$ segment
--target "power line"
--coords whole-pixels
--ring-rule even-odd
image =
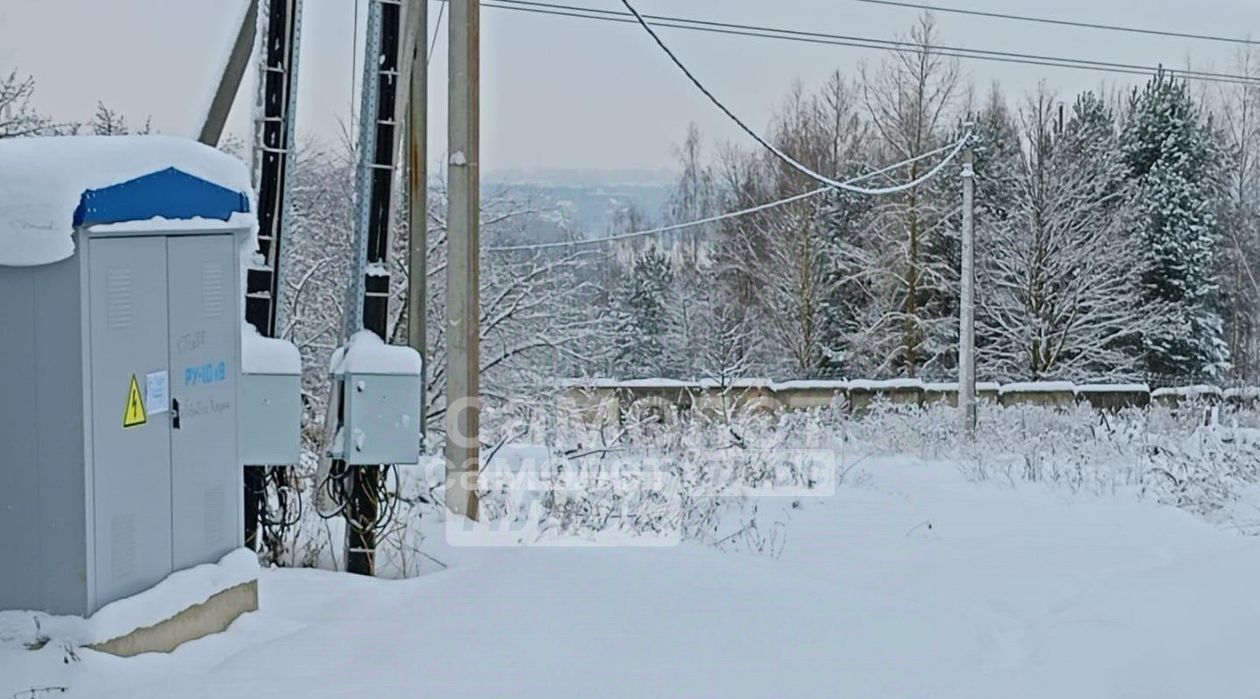
[[[1197,34],[1077,21],[1001,13],[948,7],[923,3],[902,2],[895,0],[856,0],[859,2],[973,16],[1082,28],[1158,36],[1230,43],[1248,45],[1256,45],[1260,43],[1253,40],[1213,35]]]
[[[583,246],[634,239],[696,227],[765,211],[816,196],[835,189],[830,186],[823,186],[806,192],[756,206],[682,223],[674,224],[646,230],[587,239],[546,243],[513,245],[485,248],[486,252],[501,252],[550,249]],[[958,153],[967,143],[969,135],[959,141],[850,179],[844,182],[851,185],[874,178],[905,166],[948,152],[948,156],[933,171],[938,171],[956,157]],[[908,184],[901,187],[908,188]]]
[[[798,161],[770,142],[745,123],[699,81],[643,18],[628,0],[622,0],[623,4],[634,16],[640,25],[652,38],[658,46],[684,74],[694,86],[734,123],[750,137],[788,166],[824,185],[838,189],[864,195],[887,195],[907,190],[935,177],[966,143],[970,133],[960,141],[955,150],[951,155],[923,176],[911,182],[887,188],[866,188],[833,179],[819,173]]]
[[[1260,83],[1260,79],[1242,75],[1191,70],[1178,70],[1155,66],[1012,52],[933,45],[930,50],[938,55],[969,60],[1083,70],[1148,77],[1159,72],[1195,81],[1253,85]],[[726,35],[790,41],[801,43],[901,52],[908,50],[922,50],[922,46],[910,42],[796,30],[657,15],[643,15],[655,27],[687,30]],[[519,12],[629,24],[638,24],[631,13],[525,0],[485,0],[481,6]]]
[[[486,248],[486,252],[502,252],[566,248],[617,242],[682,230],[760,212],[819,195],[833,189],[829,187],[820,187],[813,190],[775,201],[741,210],[713,216],[702,219],[645,230],[602,237],[577,240],[495,247]]]
[[[447,4],[444,1],[439,7],[439,12],[436,21],[432,39],[429,46],[426,59],[426,68],[431,62],[440,32],[444,13]],[[426,2],[429,0],[421,0]]]

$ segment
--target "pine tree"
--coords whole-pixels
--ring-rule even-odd
[[[867,350],[861,338],[864,312],[870,293],[868,262],[870,258],[861,247],[862,227],[869,221],[874,203],[871,197],[838,190],[827,193],[821,224],[830,256],[824,287],[826,291],[821,310],[825,323],[822,329],[822,365],[818,373],[823,376],[838,377],[854,376],[865,372],[864,355]],[[852,167],[841,176],[854,176],[860,174],[858,167]]]
[[[98,106],[92,120],[88,125],[92,133],[99,136],[124,135],[134,133],[143,135],[151,133],[151,124],[148,119],[141,129],[133,132],[130,128],[125,117],[107,106],[102,102],[98,102]]]
[[[1123,137],[1123,152],[1129,175],[1138,187],[1138,226],[1145,266],[1138,291],[1144,303],[1168,305],[1172,311],[1171,322],[1146,334],[1142,341],[1146,372],[1152,380],[1163,383],[1193,380],[1217,380],[1226,372],[1230,358],[1223,328],[1220,288],[1216,273],[1221,252],[1221,237],[1216,213],[1222,192],[1220,176],[1222,157],[1211,123],[1202,116],[1185,82],[1160,74],[1132,96],[1129,115]]]
[[[621,345],[614,364],[621,370],[623,377],[646,378],[667,375],[671,368],[667,347],[670,325],[669,293],[673,280],[673,269],[667,256],[653,243],[636,255],[622,282],[617,301],[616,333]]]

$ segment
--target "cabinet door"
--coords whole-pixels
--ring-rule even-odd
[[[170,300],[170,391],[173,404],[171,442],[174,567],[180,569],[214,560],[240,545],[242,471],[238,461],[236,427],[238,357],[237,336],[240,330],[236,248],[231,235],[172,237],[167,239]]]
[[[91,379],[93,469],[91,477],[95,556],[93,607],[142,591],[168,575],[172,571],[170,426],[166,416],[147,403],[147,376],[168,370],[167,250],[164,238],[99,238],[90,241]]]

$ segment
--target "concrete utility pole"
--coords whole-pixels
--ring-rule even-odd
[[[427,409],[427,376],[429,371],[427,359],[427,116],[427,63],[428,49],[427,12],[428,0],[412,0],[409,9],[411,16],[407,24],[412,36],[410,44],[412,48],[408,110],[409,194],[409,233],[408,344],[420,354],[424,371],[421,380],[420,428],[422,444],[424,440]]]
[[[448,223],[449,255],[447,277],[448,309],[447,348],[446,471],[446,503],[451,512],[476,520],[478,512],[476,479],[479,468],[479,357],[480,353],[479,296],[479,0],[451,0],[449,10],[449,59],[448,190],[449,202]]]
[[[963,165],[961,175],[963,179],[960,322],[959,371],[959,386],[958,401],[963,433],[967,437],[974,436],[976,424],[975,307],[975,274],[974,263],[975,251],[974,228],[974,152],[969,141],[963,152]],[[967,131],[970,140],[970,124]]]

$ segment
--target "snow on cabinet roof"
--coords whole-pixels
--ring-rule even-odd
[[[302,371],[300,352],[294,344],[285,340],[262,336],[252,324],[242,322],[242,372],[246,374],[289,375],[301,375]]]
[[[48,264],[70,257],[75,249],[72,234],[77,224],[119,224],[126,221],[142,221],[159,217],[175,220],[217,219],[237,227],[252,226],[249,201],[251,187],[248,169],[240,160],[203,144],[180,138],[148,135],[144,136],[79,136],[0,139],[0,265],[25,266]]]
[[[368,330],[360,330],[351,337],[348,347],[340,347],[333,352],[330,362],[330,370],[333,375],[352,374],[364,374],[416,376],[422,375],[422,362],[418,352],[410,347],[387,344],[373,332]]]

